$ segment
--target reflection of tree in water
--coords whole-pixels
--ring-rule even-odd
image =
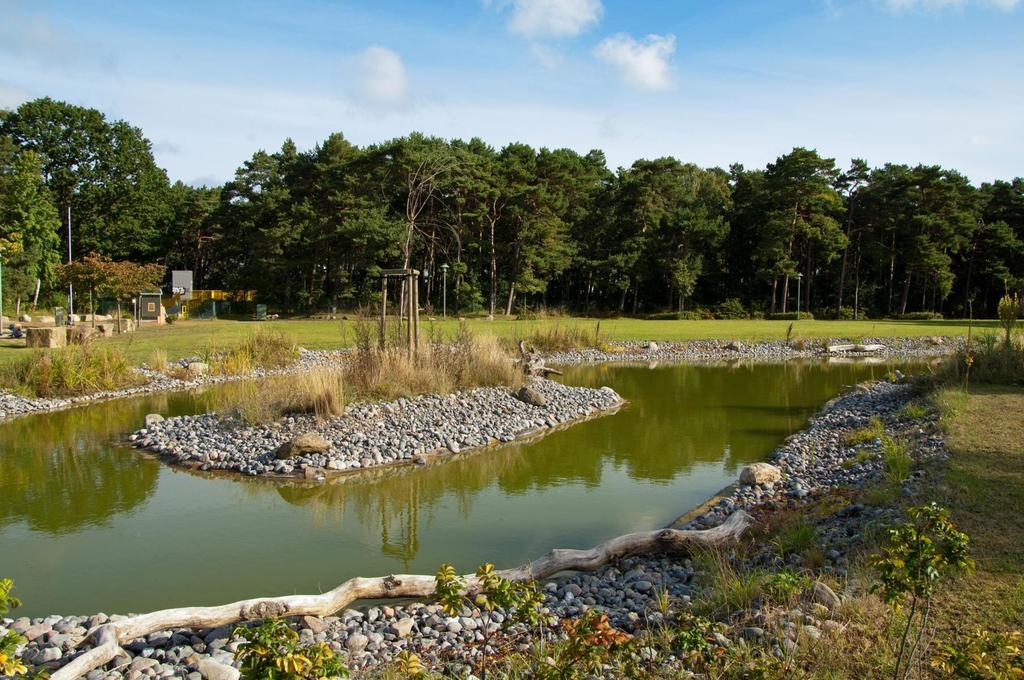
[[[3,468],[0,478],[0,528],[23,520],[33,529],[55,534],[69,533],[85,525],[103,524],[116,514],[127,512],[138,506],[154,492],[159,471],[159,463],[136,455],[111,443],[123,432],[137,427],[144,413],[161,407],[160,399],[153,397],[140,404],[129,402],[113,402],[96,404],[63,412],[22,417],[0,426],[0,458]]]

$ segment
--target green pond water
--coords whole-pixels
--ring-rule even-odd
[[[351,576],[434,572],[443,561],[467,571],[488,560],[501,567],[514,566],[556,547],[586,547],[618,534],[664,526],[735,479],[742,464],[763,459],[789,434],[801,428],[812,413],[845,386],[887,373],[886,366],[789,362],[785,364],[646,367],[606,365],[568,369],[566,383],[613,387],[631,403],[614,415],[594,419],[529,443],[493,448],[434,465],[365,473],[316,486],[198,475],[167,466],[119,443],[122,435],[139,427],[145,414],[179,415],[206,410],[218,389],[106,402],[58,413],[29,416],[0,425],[0,577],[12,577],[25,604],[17,613],[28,616],[138,612],[173,606],[218,604],[242,598],[326,591]]]

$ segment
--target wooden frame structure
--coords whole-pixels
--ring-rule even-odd
[[[406,294],[400,297],[399,307],[406,306],[405,311],[399,309],[398,319],[400,323],[403,314],[407,314],[407,327],[406,331],[407,345],[407,350],[410,355],[414,354],[419,346],[419,324],[418,283],[419,271],[415,269],[382,269],[379,273],[381,280],[380,346],[382,351],[386,346],[386,319],[388,283],[389,279],[398,279],[404,283]]]

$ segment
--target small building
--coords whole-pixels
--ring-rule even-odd
[[[164,323],[166,319],[165,312],[162,302],[162,295],[160,291],[155,292],[141,293],[138,297],[138,309],[139,321],[153,321],[159,324]]]

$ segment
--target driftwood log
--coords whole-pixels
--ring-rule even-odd
[[[52,680],[75,680],[114,659],[123,644],[158,631],[173,629],[207,629],[239,622],[286,616],[329,616],[358,600],[432,596],[436,589],[435,577],[426,575],[390,575],[385,577],[349,579],[332,590],[318,595],[301,595],[246,600],[218,606],[167,609],[100,625],[88,632],[95,646],[51,674]],[[734,513],[720,526],[705,530],[681,530],[668,528],[619,536],[590,549],[555,549],[534,561],[520,567],[499,572],[502,577],[515,581],[543,579],[563,571],[590,571],[629,555],[681,552],[696,547],[712,547],[732,543],[741,537],[753,524],[752,516],[741,510]],[[465,575],[467,590],[472,590],[478,585],[475,575]]]
[[[877,352],[885,349],[885,346],[880,344],[839,344],[828,346],[828,353],[851,352],[866,353]]]
[[[519,363],[525,375],[541,377],[546,377],[549,375],[563,375],[561,371],[545,366],[543,357],[532,347],[528,348],[524,340],[520,340],[519,343],[520,356]]]

